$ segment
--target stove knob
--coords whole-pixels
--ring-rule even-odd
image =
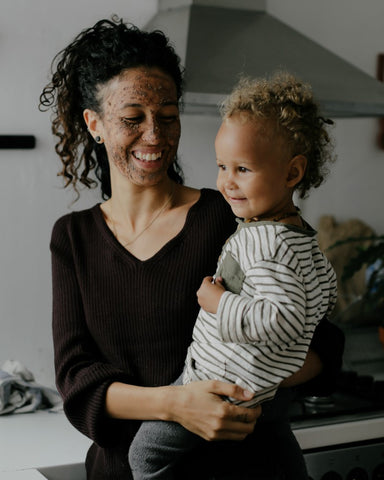
[[[355,467],[357,468],[353,468],[348,474],[346,478],[346,480],[369,480],[369,477],[367,472],[363,469],[359,467]]]
[[[374,400],[381,401],[383,401],[384,399],[384,380],[378,380],[376,381],[375,381],[373,386],[374,390]]]
[[[372,480],[384,480],[384,463],[383,463],[379,465],[374,469],[372,477]]]
[[[321,480],[343,480],[341,475],[336,472],[332,471],[330,471],[326,473],[321,477]]]

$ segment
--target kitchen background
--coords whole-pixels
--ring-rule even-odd
[[[1,247],[0,253],[0,366],[7,359],[19,360],[33,372],[38,382],[54,386],[53,357],[51,338],[51,290],[49,240],[53,223],[58,217],[72,209],[85,208],[100,200],[97,191],[83,192],[79,201],[72,205],[74,197],[71,191],[62,189],[61,177],[56,176],[59,164],[50,130],[49,114],[37,111],[39,95],[46,82],[52,57],[82,29],[114,13],[139,26],[144,26],[157,12],[157,0],[33,0],[1,0],[0,27],[0,134],[28,134],[36,136],[36,148],[28,150],[0,150]],[[378,119],[370,118],[337,119],[333,132],[338,159],[326,184],[317,190],[301,205],[305,218],[315,226],[323,214],[333,214],[338,222],[359,217],[379,233],[384,233],[383,197],[384,151],[377,147]],[[376,75],[377,54],[384,53],[384,2],[380,0],[278,0],[266,0],[268,12],[372,76]],[[220,121],[218,117],[198,115],[183,115],[180,158],[188,184],[198,187],[215,185],[216,170],[213,143]]]

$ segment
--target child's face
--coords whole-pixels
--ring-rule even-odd
[[[235,215],[241,218],[248,219],[253,217],[275,215],[293,207],[292,197],[293,189],[288,186],[290,155],[281,138],[273,135],[273,130],[266,120],[244,119],[244,115],[237,114],[223,121],[215,140],[215,146],[217,162],[219,169],[217,180],[217,187],[231,207]]]

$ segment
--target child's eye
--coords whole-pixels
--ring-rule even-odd
[[[249,171],[247,168],[243,167],[238,167],[239,172],[244,173]]]
[[[222,171],[226,170],[226,169],[225,165],[219,164],[218,165],[219,170],[224,170]]]

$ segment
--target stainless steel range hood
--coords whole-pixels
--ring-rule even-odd
[[[218,104],[231,90],[241,73],[252,76],[262,76],[267,75],[278,69],[287,69],[312,85],[314,94],[319,102],[325,115],[335,118],[339,117],[384,117],[384,84],[363,72],[344,60],[265,12],[265,0],[159,0],[159,12],[146,26],[146,30],[159,29],[164,31],[174,45],[186,69],[186,93],[184,97],[185,113],[199,113],[218,114]]]

